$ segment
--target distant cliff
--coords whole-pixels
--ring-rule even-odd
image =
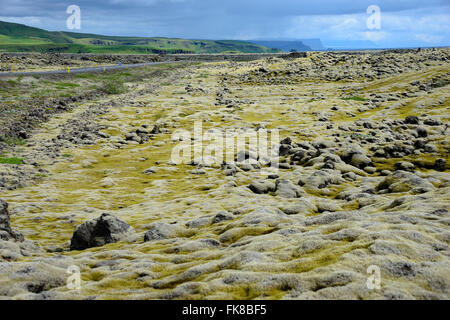
[[[326,49],[323,44],[320,38],[313,38],[311,39],[298,39],[306,45],[310,47],[311,47],[312,50],[324,50]]]
[[[276,49],[279,49],[285,52],[296,51],[309,51],[314,50],[309,46],[304,43],[304,42],[297,40],[246,40],[246,42],[248,42],[256,44],[264,47]]]

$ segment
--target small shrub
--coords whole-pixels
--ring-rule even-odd
[[[431,87],[434,88],[439,88],[447,86],[449,83],[450,85],[450,80],[445,78],[443,79],[438,79],[432,82]]]
[[[128,90],[127,89],[123,83],[124,82],[122,82],[118,80],[106,80],[108,81],[104,81],[102,87],[102,91],[108,94],[121,94],[126,92]]]
[[[8,145],[24,145],[26,144],[26,140],[23,139],[18,137],[8,137],[0,136],[0,142],[4,142],[5,143]]]

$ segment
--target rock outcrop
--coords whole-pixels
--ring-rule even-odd
[[[0,199],[0,239],[3,240],[7,241],[11,240],[16,241],[23,241],[24,239],[23,235],[19,232],[15,230],[12,229],[10,223],[10,218],[8,210],[8,203]]]
[[[98,218],[93,220],[87,221],[77,227],[71,240],[70,249],[73,250],[82,250],[93,247],[97,247],[123,240],[134,233],[134,229],[125,222],[110,214],[105,213]]]

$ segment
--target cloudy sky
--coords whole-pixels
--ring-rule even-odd
[[[71,0],[67,2],[58,0],[1,0],[0,20],[21,23],[49,30],[67,30],[66,21],[69,15],[65,12],[69,5],[78,5],[81,9],[81,29],[72,31],[113,35],[158,36],[203,39],[227,39],[290,38],[294,39],[309,38],[320,38],[324,41],[371,41],[382,47],[423,46],[433,46],[450,45],[450,0],[315,0],[311,1],[297,0],[101,0],[97,1],[85,0]],[[381,8],[381,29],[369,29],[366,22],[370,15],[366,9],[373,4]]]

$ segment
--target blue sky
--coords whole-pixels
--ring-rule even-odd
[[[95,33],[111,35],[154,36],[206,39],[305,38],[321,38],[325,43],[329,40],[342,41],[371,41],[382,47],[421,46],[435,46],[450,45],[450,0],[393,0],[389,1],[359,0],[316,0],[312,1],[294,0],[132,0],[102,0],[98,1],[78,0],[63,1],[49,0],[1,0],[0,20],[21,23],[49,30],[66,30],[67,6],[75,4],[81,8],[81,30],[72,30],[78,32]],[[369,16],[365,10],[371,5],[378,5],[381,10],[381,30],[371,30],[367,28],[366,21]]]

